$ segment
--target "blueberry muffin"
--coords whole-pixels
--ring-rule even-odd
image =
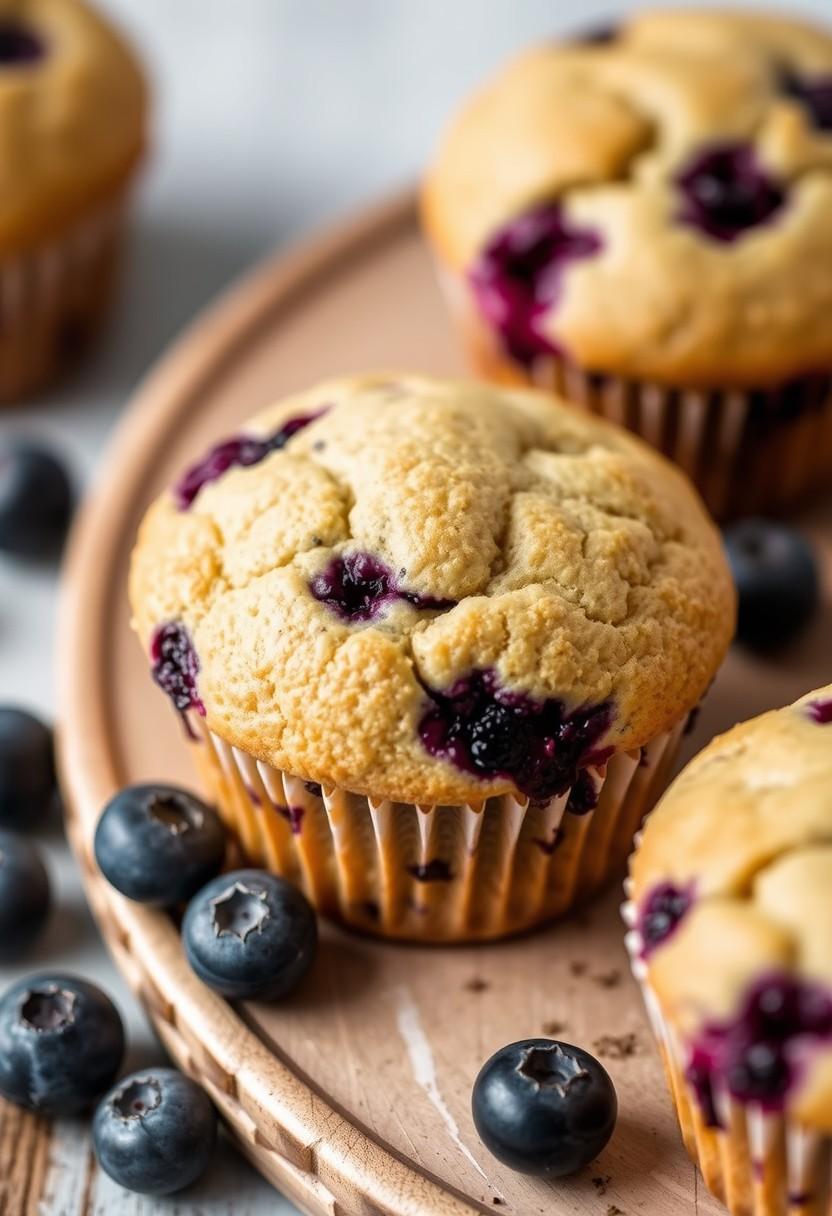
[[[734,594],[716,532],[685,478],[638,439],[539,394],[401,375],[330,382],[266,410],[199,460],[149,509],[133,556],[130,592],[135,624],[156,680],[185,720],[203,776],[250,860],[300,883],[319,909],[370,931],[423,940],[464,940],[509,934],[559,914],[624,864],[643,813],[663,787],[677,736],[720,664],[734,627]]]
[[[685,1142],[712,1191],[738,1216],[825,1216],[828,1210],[830,1138],[832,1134],[832,684],[789,706],[742,724],[711,743],[678,777],[647,823],[631,867],[628,941],[662,1051]]]
[[[634,14],[619,26],[531,50],[511,64],[464,108],[447,133],[426,179],[423,195],[424,225],[476,367],[499,382],[539,384],[634,430],[685,468],[717,516],[769,509],[790,502],[832,476],[832,173],[832,34],[798,21],[750,12],[678,10]]]
[[[145,144],[145,86],[136,60],[120,38],[80,0],[0,0],[0,297],[0,400],[12,400],[44,383],[92,335],[106,315],[119,259],[128,190]]]

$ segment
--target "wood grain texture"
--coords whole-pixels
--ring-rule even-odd
[[[459,370],[417,227],[411,198],[374,212],[288,259],[266,266],[197,325],[148,382],[122,428],[74,539],[66,582],[61,631],[62,775],[71,810],[69,826],[92,906],[122,972],[149,1009],[165,1046],[182,1067],[203,1081],[250,1159],[306,1212],[331,1216],[459,1216],[498,1211],[522,1216],[707,1215],[721,1210],[701,1188],[681,1145],[636,989],[627,973],[615,891],[598,906],[540,934],[510,944],[433,950],[369,942],[325,927],[320,958],[308,983],[285,1004],[232,1007],[204,989],[185,965],[177,932],[166,916],[125,902],[104,884],[91,861],[90,839],[99,808],[117,786],[139,779],[193,780],[175,719],[162,705],[129,628],[124,579],[132,536],[147,502],[195,452],[228,433],[269,400],[331,374],[370,369]],[[486,1055],[507,1041],[539,1033],[564,1036],[598,1052],[620,1088],[621,1116],[615,1138],[594,1168],[565,1183],[549,1184],[516,1176],[491,1159],[476,1139],[469,1110],[471,1084]],[[726,667],[687,746],[688,755],[716,731],[830,678],[829,615],[781,667],[756,664],[736,654]],[[832,568],[832,511],[828,504],[807,521]]]
[[[222,1138],[208,1174],[182,1195],[163,1199],[143,1197],[123,1190],[99,1169],[91,1145],[87,1119],[61,1120],[51,1124],[0,1100],[0,1216],[195,1216],[209,1211],[214,1216],[279,1216],[290,1209],[276,1195],[265,1201],[262,1187],[228,1139]]]

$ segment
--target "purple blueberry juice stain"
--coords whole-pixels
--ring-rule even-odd
[[[560,845],[565,837],[565,833],[561,828],[557,827],[552,830],[551,836],[547,839],[537,837],[533,838],[533,842],[545,855],[552,856]]]
[[[683,200],[681,209],[677,214],[678,221],[696,229],[715,240],[724,243],[733,242],[748,231],[770,222],[778,215],[786,201],[786,188],[764,169],[752,147],[744,144],[723,144],[709,146],[693,156],[674,180]]]
[[[150,654],[152,665],[152,677],[159,687],[166,693],[181,716],[189,735],[194,737],[186,716],[187,711],[192,709],[204,717],[206,711],[197,689],[197,678],[200,668],[199,660],[187,629],[181,622],[174,621],[158,626],[151,639]]]
[[[450,761],[456,768],[484,779],[509,779],[527,798],[548,800],[576,786],[580,770],[589,765],[602,763],[611,753],[611,749],[597,749],[597,743],[610,728],[613,708],[607,703],[567,712],[562,702],[553,698],[542,701],[502,688],[494,669],[475,670],[444,692],[424,687],[432,702],[419,723],[420,742],[431,755]]]
[[[641,939],[641,958],[648,959],[655,949],[664,943],[673,935],[693,904],[694,897],[692,884],[686,887],[679,887],[667,881],[655,887],[647,896],[639,912],[637,923],[637,929]]]
[[[558,303],[564,275],[570,263],[596,255],[604,247],[600,235],[591,229],[581,228],[567,220],[559,202],[542,204],[509,222],[490,240],[469,273],[469,279],[480,313],[499,334],[509,355],[522,364],[529,365],[540,355],[559,353],[557,347],[541,328],[543,317]]]
[[[24,66],[34,64],[44,57],[46,48],[41,38],[25,26],[13,20],[0,20],[0,66]]]
[[[832,1042],[832,992],[818,984],[779,973],[763,976],[750,988],[735,1018],[706,1024],[693,1041],[687,1075],[697,1094],[707,1116],[716,1116],[714,1094],[717,1087],[723,1087],[741,1103],[753,1103],[766,1112],[778,1112],[783,1109],[790,1091],[800,1080],[802,1064],[810,1050]]]
[[[811,720],[819,725],[827,725],[832,724],[832,698],[825,698],[816,701],[810,702],[808,706],[809,716]]]
[[[822,132],[832,132],[832,74],[805,75],[787,68],[780,76],[780,88],[784,95],[800,103],[807,112],[814,127]]]
[[[425,883],[436,882],[449,882],[453,880],[454,875],[448,863],[442,859],[436,858],[422,864],[413,864],[406,867],[407,873],[419,882]]]
[[[173,487],[174,499],[179,510],[184,511],[189,509],[204,486],[221,478],[226,472],[235,467],[250,467],[259,463],[271,453],[285,447],[291,437],[325,414],[330,407],[325,406],[310,414],[297,416],[286,421],[281,428],[269,436],[261,438],[243,435],[235,436],[216,445],[199,461],[191,466]]]
[[[305,807],[295,805],[284,806],[280,805],[275,808],[278,814],[289,823],[293,835],[300,835],[302,832],[302,825],[305,812]]]
[[[587,815],[597,807],[600,794],[600,788],[589,771],[583,769],[578,774],[575,782],[570,791],[566,808],[567,812],[579,816]]]
[[[351,622],[362,622],[374,619],[382,613],[385,607],[396,601],[406,601],[420,610],[445,610],[454,606],[456,601],[425,596],[402,588],[394,572],[376,557],[368,553],[359,551],[334,558],[310,583],[310,591],[314,598],[324,603],[342,619]]]

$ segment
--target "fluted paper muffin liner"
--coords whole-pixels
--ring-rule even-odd
[[[91,213],[77,221],[58,238],[19,255],[8,255],[0,260],[0,402],[10,403],[46,383],[87,344],[107,315],[117,279],[127,215],[128,191],[126,186]]]
[[[249,862],[282,876],[301,887],[319,912],[353,927],[385,937],[428,942],[462,942],[498,938],[525,930],[561,915],[623,869],[641,820],[666,787],[684,722],[637,752],[616,755],[603,767],[589,769],[599,794],[596,808],[580,815],[567,810],[569,792],[540,805],[505,795],[467,806],[422,806],[373,800],[336,787],[321,788],[255,759],[212,733],[197,713],[188,714],[194,756],[204,784]]]
[[[832,478],[832,373],[811,374],[772,389],[694,389],[667,386],[588,372],[566,359],[554,355],[537,357],[532,367],[525,368],[502,352],[498,338],[478,316],[465,281],[439,272],[453,313],[458,318],[474,368],[487,378],[501,383],[542,387],[638,435],[682,468],[696,485],[711,513],[718,519],[782,510],[827,486]]]
[[[628,900],[622,911],[628,930],[626,940],[634,976],[641,987],[650,1023],[657,1042],[685,1146],[694,1163],[698,1166],[710,1191],[727,1206],[732,1216],[828,1216],[832,1191],[832,1138],[797,1124],[785,1114],[763,1110],[758,1104],[742,1104],[724,1088],[714,1083],[714,1104],[720,1127],[710,1126],[687,1076],[689,1053],[681,1037],[666,1018],[648,980],[648,968],[641,955],[642,939],[636,928],[637,908]]]

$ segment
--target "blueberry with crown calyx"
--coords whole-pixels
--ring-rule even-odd
[[[48,1116],[74,1115],[88,1108],[113,1083],[124,1054],[124,1032],[120,1015],[109,998],[92,983],[65,975],[41,975],[18,982],[0,998],[0,1094],[12,1102]]]
[[[287,995],[300,981],[311,966],[317,947],[317,925],[314,912],[303,894],[284,879],[256,870],[241,870],[215,878],[191,900],[183,922],[182,936],[189,963],[197,975],[212,988],[229,998],[273,1000]]]
[[[205,1092],[193,1081],[173,1068],[157,1068],[135,1073],[119,1082],[100,1103],[94,1116],[92,1132],[96,1156],[103,1170],[120,1185],[133,1192],[157,1196],[173,1194],[195,1182],[207,1168],[214,1150],[217,1128],[216,1113]]]
[[[472,1107],[475,1126],[486,1147],[503,1163],[520,1172],[559,1178],[575,1172],[591,1162],[609,1142],[617,1117],[617,1098],[610,1078],[599,1062],[581,1048],[542,1038],[512,1043],[494,1054],[484,1065],[474,1085]]]
[[[132,900],[159,906],[170,906],[190,898],[220,870],[225,852],[225,834],[217,812],[188,792],[173,786],[145,784],[128,787],[118,793],[105,807],[95,833],[95,856],[100,869],[112,886]]]

